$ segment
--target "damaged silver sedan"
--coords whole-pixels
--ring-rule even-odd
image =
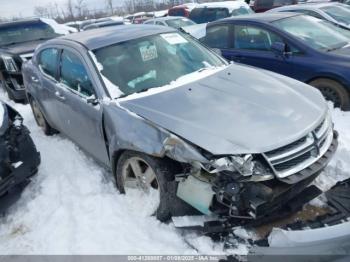
[[[334,130],[328,107],[320,92],[298,81],[267,71],[237,64],[229,64],[219,56],[191,38],[170,28],[151,26],[136,26],[132,25],[113,28],[105,28],[74,34],[48,41],[37,49],[32,60],[24,65],[23,72],[27,95],[37,122],[48,136],[61,131],[95,159],[112,170],[119,190],[123,193],[139,190],[153,196],[139,199],[148,205],[151,200],[157,218],[164,221],[171,217],[196,212],[208,215],[245,220],[260,220],[289,206],[294,201],[309,201],[311,193],[309,185],[329,162],[337,147],[337,134]]]

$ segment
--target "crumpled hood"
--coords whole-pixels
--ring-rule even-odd
[[[12,54],[21,55],[19,54],[33,53],[37,46],[42,43],[48,41],[47,39],[45,40],[41,40],[26,42],[15,44],[13,45],[0,47],[3,50]]]
[[[327,110],[327,105],[319,91],[300,82],[265,70],[258,70],[252,67],[234,64],[214,74],[182,86],[162,92],[142,96],[138,98],[122,99],[119,105],[183,138],[215,155],[247,153],[259,153],[271,150],[289,143],[308,133],[319,124]]]

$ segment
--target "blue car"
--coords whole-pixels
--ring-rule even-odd
[[[207,25],[205,34],[198,38],[212,48],[220,49],[223,56],[229,60],[262,68],[273,71],[309,84],[319,89],[326,98],[333,102],[335,106],[346,110],[350,110],[350,31],[337,27],[330,23],[313,17],[294,13],[268,13],[242,16],[220,20]]]

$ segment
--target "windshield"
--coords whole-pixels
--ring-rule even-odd
[[[236,9],[235,8],[232,12],[232,16],[236,16],[241,15],[251,14],[255,12],[253,11],[248,7],[241,6],[240,8]]]
[[[213,68],[226,65],[226,62],[200,44],[183,34],[175,33],[167,33],[145,37],[94,50],[93,52],[99,64],[101,74],[117,87],[124,95],[126,95],[147,90],[151,88],[160,87],[169,84],[182,76],[186,75],[205,68]]]
[[[273,22],[274,25],[283,30],[293,35],[298,38],[311,47],[316,49],[323,50],[327,50],[327,51],[340,48],[346,45],[350,42],[349,33],[345,30],[341,29],[334,25],[330,23],[313,17],[300,15],[302,16],[295,16],[279,20]]]
[[[327,6],[320,8],[323,11],[330,16],[335,20],[341,23],[343,23],[347,25],[350,25],[350,9],[341,6],[331,5],[332,6]]]
[[[59,36],[59,34],[55,33],[54,29],[47,24],[42,22],[31,22],[33,23],[14,24],[6,26],[0,26],[0,46],[4,46],[6,45],[43,39],[53,38]]]
[[[178,29],[179,28],[186,26],[194,25],[195,23],[192,21],[188,19],[184,18],[179,18],[181,19],[175,19],[167,20],[166,22],[168,26]]]
[[[190,12],[190,19],[197,23],[206,23],[214,21],[225,18],[229,16],[229,12],[227,8],[196,8]]]

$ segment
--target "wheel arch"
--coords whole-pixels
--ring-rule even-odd
[[[306,81],[307,84],[309,84],[314,81],[321,79],[333,80],[333,81],[337,82],[342,85],[349,94],[350,96],[350,84],[342,77],[338,75],[326,73],[327,74],[321,74],[314,76]]]

